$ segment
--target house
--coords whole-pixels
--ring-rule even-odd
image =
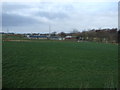
[[[66,36],[65,39],[72,39],[72,36]]]
[[[44,35],[27,35],[27,38],[32,39],[48,39],[48,36]]]
[[[50,36],[49,39],[52,40],[63,40],[65,39],[59,36]]]
[[[66,36],[65,39],[76,39],[76,36]]]

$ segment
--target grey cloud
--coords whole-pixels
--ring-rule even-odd
[[[23,31],[26,30],[31,30],[29,31],[35,30],[36,27],[40,30],[44,32],[44,30],[48,31],[48,26],[47,28],[46,23],[43,23],[42,22],[52,21],[53,26],[51,25],[52,26],[52,30],[56,30],[60,31],[63,30],[68,31],[72,28],[74,27],[80,29],[78,28],[84,29],[98,27],[112,27],[117,25],[116,19],[117,15],[117,3],[79,3],[52,3],[46,2],[42,3],[27,3],[29,4],[21,3],[22,4],[16,3],[7,3],[3,4],[3,11],[2,22],[3,26],[16,26],[15,28],[17,32],[18,29],[21,30],[23,29]],[[13,14],[12,11],[16,13],[17,15],[17,12],[24,15],[24,13],[31,16],[31,15],[35,18],[36,18],[35,20],[29,17],[27,17],[16,15]],[[37,17],[41,22],[36,21]],[[31,28],[33,24],[34,24],[34,26],[35,27]],[[24,29],[20,27],[23,26],[24,28]],[[5,14],[8,12],[9,12],[9,14]],[[41,18],[44,17],[46,18]],[[36,24],[38,25],[37,27]],[[23,10],[25,11],[22,11]],[[120,28],[120,25],[119,26]]]
[[[49,19],[57,19],[55,18],[62,19],[70,17],[66,14],[61,12],[62,13],[49,12],[39,12],[37,13],[36,14],[36,15],[41,17],[45,17]]]
[[[2,16],[2,26],[23,26],[33,24],[38,23],[38,21],[33,19],[29,17],[25,17],[17,15],[9,14],[3,13]],[[40,22],[39,21],[39,23],[40,23]]]
[[[3,3],[2,6],[2,11],[4,12],[8,11],[12,11],[15,10],[13,11],[20,9],[30,8],[30,6],[20,4],[16,3],[17,4],[11,4]]]
[[[47,2],[40,2],[42,3],[37,3],[39,4],[38,7],[40,8],[53,7],[55,9],[60,9],[61,8],[63,10],[74,10],[73,2],[72,4],[70,3],[61,3]]]
[[[74,4],[75,6],[74,2],[73,4],[68,3],[64,5],[62,5],[59,7],[63,9],[61,10],[64,10],[68,12],[75,11]]]

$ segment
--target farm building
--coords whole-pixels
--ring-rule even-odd
[[[42,35],[27,35],[27,38],[32,39],[48,39],[48,36]]]
[[[76,39],[76,36],[66,36],[65,39]]]
[[[71,36],[66,36],[65,39],[71,39],[73,37]]]
[[[52,40],[63,40],[65,39],[59,36],[50,36],[49,39]]]

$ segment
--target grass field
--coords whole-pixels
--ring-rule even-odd
[[[3,44],[3,53],[2,51],[3,57],[3,63],[2,61],[3,68],[2,66],[3,72],[3,89],[4,87],[11,88],[9,87],[20,88],[18,87],[31,88],[102,88],[113,87],[117,87],[117,79],[118,65],[117,67],[118,54],[117,49],[118,51],[118,47],[117,45],[109,44],[86,42],[77,43],[79,42],[65,42],[51,41],[21,42],[10,42],[4,41]]]

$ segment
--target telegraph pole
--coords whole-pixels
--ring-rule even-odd
[[[7,33],[9,33],[9,29],[7,27]]]
[[[50,24],[49,23],[49,38],[51,35],[50,36],[51,28]]]

